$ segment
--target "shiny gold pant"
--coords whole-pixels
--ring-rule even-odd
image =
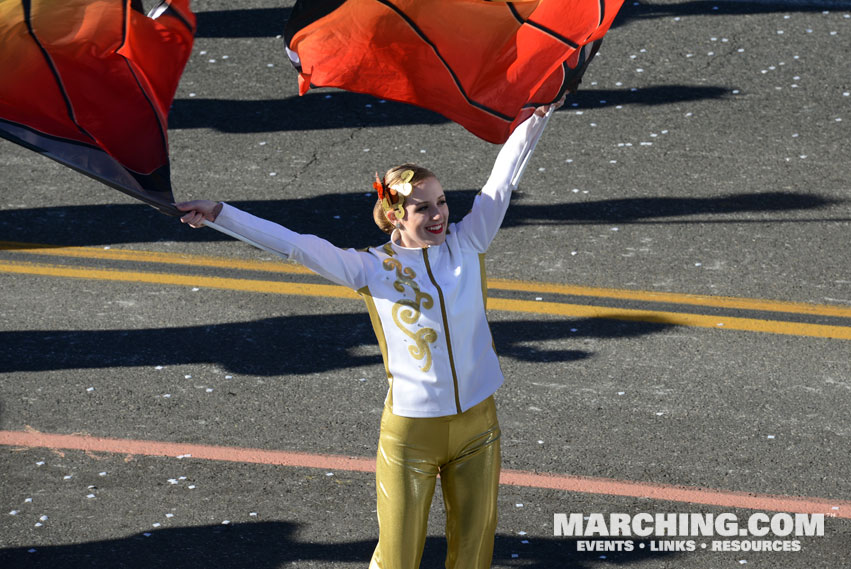
[[[446,513],[447,569],[487,569],[491,564],[497,518],[497,500],[500,465],[500,433],[494,401],[492,397],[458,415],[433,418],[410,418],[393,415],[386,407],[382,417],[376,469],[377,507],[380,532],[379,541],[370,564],[370,569],[418,569],[425,542],[428,516],[438,473],[440,477]]]

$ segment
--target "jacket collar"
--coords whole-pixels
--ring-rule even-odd
[[[398,233],[399,229],[394,229],[389,240],[382,248],[385,253],[390,256],[398,255],[402,257],[410,258],[412,256],[422,257],[426,249],[431,259],[436,258],[446,243],[436,246],[430,246],[423,248],[410,248],[402,246],[399,242],[400,238]]]

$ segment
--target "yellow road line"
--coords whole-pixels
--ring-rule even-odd
[[[184,275],[148,272],[111,270],[28,263],[16,263],[0,261],[0,272],[98,280],[174,285],[212,288],[238,291],[353,299],[360,298],[358,294],[349,289],[335,285],[265,281],[260,280]]]
[[[313,274],[310,270],[300,265],[279,260],[271,261],[258,261],[233,258],[157,252],[137,250],[87,247],[59,247],[51,245],[0,241],[0,250],[39,255],[139,262],[146,263],[167,264],[221,268],[293,274]]]
[[[662,324],[737,330],[789,335],[851,340],[851,327],[801,323],[793,322],[684,313],[613,308],[562,303],[493,298],[489,298],[489,308],[496,310],[575,317],[612,319],[619,320],[649,322]],[[360,298],[354,291],[337,285],[310,284],[230,278],[183,275],[148,272],[112,270],[0,261],[0,272],[58,277],[202,287],[251,292],[351,299]]]
[[[718,296],[700,295],[619,289],[602,288],[497,279],[488,279],[489,288],[496,289],[542,293],[551,293],[569,295],[668,303],[724,308],[816,315],[823,316],[851,317],[851,308],[835,306],[783,301]]]
[[[609,319],[656,323],[661,324],[736,330],[777,334],[851,340],[851,326],[846,327],[760,319],[705,315],[699,314],[615,308],[547,302],[495,298],[489,297],[488,308],[497,310],[576,317]]]
[[[591,287],[540,282],[500,279],[488,279],[488,288],[496,290],[537,293],[549,293],[567,295],[688,305],[838,317],[851,317],[851,308],[837,306],[795,302],[745,298]],[[109,249],[89,247],[58,247],[50,245],[0,241],[0,250],[4,250],[30,254],[82,258],[211,267],[291,274],[313,274],[310,270],[300,265],[281,261],[259,261],[230,258],[121,249]]]

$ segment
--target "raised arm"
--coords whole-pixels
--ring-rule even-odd
[[[471,211],[455,226],[460,238],[479,252],[486,251],[501,225],[509,203],[511,192],[517,187],[524,165],[530,158],[535,146],[543,131],[547,121],[546,108],[542,108],[517,127],[502,147],[498,155],[489,178],[475,199]],[[561,103],[552,106],[554,111]]]
[[[296,233],[280,225],[255,216],[225,203],[219,203],[203,200],[177,204],[178,209],[188,212],[180,220],[194,227],[202,227],[205,221],[211,221],[285,258],[294,260],[335,283],[357,290],[367,285],[372,257],[368,254],[349,249],[344,250],[317,236]]]

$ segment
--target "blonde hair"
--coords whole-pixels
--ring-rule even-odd
[[[402,174],[409,170],[413,171],[414,175],[410,182],[413,186],[429,178],[436,177],[433,172],[423,167],[413,164],[406,163],[389,169],[385,174],[383,180],[385,188],[402,182]],[[376,203],[373,209],[373,218],[377,226],[385,233],[390,234],[395,228],[394,224],[388,219],[384,210],[380,199],[377,199]],[[404,201],[404,196],[399,195],[399,198]]]

